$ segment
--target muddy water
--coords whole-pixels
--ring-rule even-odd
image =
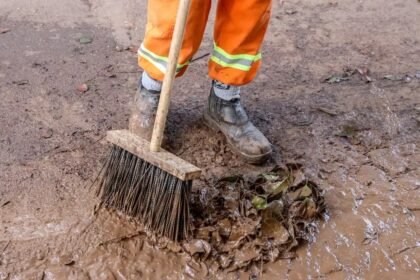
[[[221,136],[212,134],[201,124],[200,116],[208,89],[205,59],[192,64],[188,77],[178,82],[179,91],[175,92],[168,133],[171,137],[170,150],[204,169],[204,176],[194,184],[195,189],[212,188],[219,177],[235,174],[256,174],[269,169],[277,163],[294,161],[302,164],[307,175],[324,189],[329,212],[324,222],[319,223],[314,242],[300,246],[294,260],[280,260],[236,272],[214,271],[201,265],[185,253],[180,254],[151,244],[136,225],[115,213],[101,211],[94,216],[95,196],[89,188],[109,147],[103,139],[106,130],[125,127],[128,116],[128,101],[135,88],[138,74],[133,53],[115,51],[114,32],[121,41],[139,38],[145,17],[134,8],[123,23],[108,1],[62,1],[63,5],[34,1],[0,2],[0,27],[11,28],[10,32],[0,34],[0,267],[0,279],[217,279],[248,279],[251,274],[260,279],[417,279],[420,271],[419,233],[420,161],[420,82],[416,75],[419,71],[420,57],[418,42],[420,6],[417,1],[310,1],[287,1],[283,9],[275,10],[264,50],[265,58],[261,74],[244,91],[244,100],[252,118],[274,144],[277,152],[273,160],[263,167],[245,166],[231,151]],[[333,84],[321,82],[334,74],[341,74],[346,67],[357,68],[361,66],[369,67],[372,83],[367,83],[357,72],[344,82]],[[77,39],[86,34],[94,37],[91,45],[80,46]],[[90,90],[82,95],[73,89],[82,82],[89,82]],[[127,0],[124,9],[135,6],[136,1]],[[108,29],[98,29],[92,25],[99,23]],[[209,36],[202,46],[212,45]]]

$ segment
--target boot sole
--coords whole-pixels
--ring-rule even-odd
[[[256,156],[250,155],[248,155],[238,150],[231,142],[228,137],[224,136],[231,149],[243,159],[248,163],[253,164],[260,164],[266,161],[271,154],[272,154],[272,150],[271,150],[265,154]],[[204,122],[205,125],[211,129],[216,132],[221,132],[223,133],[214,120],[209,116],[207,112],[204,112],[203,116]]]

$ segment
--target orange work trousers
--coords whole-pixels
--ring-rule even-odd
[[[260,48],[267,29],[271,11],[271,0],[219,0],[216,15],[214,31],[214,42],[212,54],[208,66],[208,71],[210,78],[231,85],[242,85],[250,82],[255,76],[261,64],[261,57]],[[152,78],[162,81],[167,65],[169,51],[178,5],[178,0],[148,0],[147,24],[144,40],[139,49],[138,54],[139,66],[145,70]],[[191,59],[198,49],[201,43],[207,22],[211,4],[211,0],[192,0],[184,39],[177,67],[177,76],[181,76],[186,70]]]

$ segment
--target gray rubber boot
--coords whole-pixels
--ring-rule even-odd
[[[253,164],[260,164],[266,161],[272,153],[272,146],[265,136],[251,123],[238,97],[229,101],[223,100],[216,96],[212,87],[206,108],[204,112],[204,119],[206,124],[211,128],[217,131],[221,131],[226,137],[227,141],[236,153],[240,155],[246,162]]]
[[[160,93],[155,91],[149,91],[140,85],[135,95],[131,109],[132,110],[131,115],[129,119],[129,130],[133,133],[142,137],[148,141],[150,141],[152,134],[155,119],[159,100]]]

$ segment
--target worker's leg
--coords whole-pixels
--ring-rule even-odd
[[[138,55],[139,66],[152,78],[162,82],[167,63],[168,57],[179,1],[173,0],[148,0],[147,24],[145,35],[143,42],[139,48]],[[211,0],[192,0],[191,6],[183,43],[178,64],[178,76],[182,75],[185,71],[191,58],[198,49],[201,43],[208,17],[211,4]]]
[[[268,26],[271,9],[271,0],[219,0],[214,32],[214,47],[212,56],[209,65],[209,76],[213,79],[229,85],[243,85],[251,81],[255,76],[261,64],[261,58],[260,49]]]
[[[129,120],[129,130],[143,137],[148,140],[151,138],[160,92],[164,75],[167,65],[169,52],[179,1],[175,0],[149,0],[148,3],[147,23],[145,37],[138,51],[138,59],[139,65],[144,71],[139,82],[138,92],[136,93],[132,107],[132,113]],[[177,68],[177,76],[182,75],[186,70],[190,60],[199,47],[203,36],[211,4],[211,0],[192,0],[183,43]]]
[[[219,0],[214,35],[214,48],[209,64],[209,76],[214,80],[204,115],[204,119],[209,126],[223,132],[232,148],[249,162],[258,163],[265,161],[272,152],[271,144],[263,134],[252,124],[240,102],[240,86],[250,82],[255,76],[261,64],[261,58],[260,49],[269,21],[271,5],[271,0]]]

